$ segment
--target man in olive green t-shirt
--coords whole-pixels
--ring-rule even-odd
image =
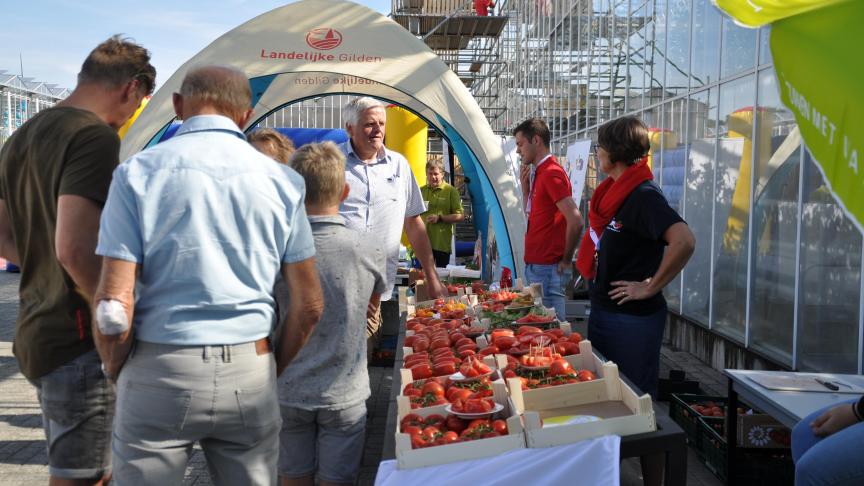
[[[462,221],[464,217],[460,194],[456,188],[444,181],[443,163],[439,160],[434,160],[427,163],[426,168],[427,185],[421,187],[421,194],[427,206],[427,211],[424,215],[427,231],[433,251],[436,267],[443,268],[449,263],[454,223]]]
[[[20,264],[19,308],[13,350],[22,372],[36,388],[43,414],[51,484],[80,485],[104,484],[110,476],[111,431],[114,405],[114,391],[103,375],[91,331],[91,303],[99,278],[102,259],[95,254],[101,211],[106,200],[113,170],[118,164],[120,142],[117,131],[132,115],[155,85],[155,70],[149,62],[150,56],[144,48],[115,35],[95,48],[84,62],[74,91],[56,106],[41,111],[14,132],[0,150],[0,256]]]

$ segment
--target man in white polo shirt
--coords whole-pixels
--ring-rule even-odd
[[[368,97],[354,98],[343,109],[343,118],[350,140],[340,146],[346,157],[346,180],[351,190],[340,206],[340,212],[349,228],[357,231],[374,233],[380,240],[387,262],[386,275],[388,285],[380,300],[389,300],[395,283],[400,238],[403,228],[423,268],[431,298],[438,298],[447,294],[437,275],[431,245],[421,216],[426,210],[419,187],[404,156],[385,147],[384,142],[386,115],[385,106],[378,100]],[[372,340],[369,344],[370,352],[378,333],[381,323],[379,302],[370,302],[367,324],[367,335]]]

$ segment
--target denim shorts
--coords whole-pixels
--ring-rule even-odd
[[[111,455],[111,437],[115,398],[113,387],[105,378],[101,370],[101,361],[96,351],[92,350],[61,366],[46,375],[30,381],[36,388],[43,415],[43,427],[46,435],[49,469],[50,476],[71,479],[88,479],[101,477],[110,471]]]
[[[280,435],[279,468],[279,475],[288,478],[296,478],[317,475],[319,479],[339,483],[354,483],[361,463],[364,446],[366,418],[367,412],[364,401],[357,405],[343,410],[329,410],[325,409],[311,411],[282,405],[281,410],[283,422]]]

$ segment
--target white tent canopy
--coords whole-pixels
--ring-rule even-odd
[[[154,96],[123,140],[121,156],[125,158],[157,142],[174,119],[171,95],[179,89],[186,72],[192,67],[212,64],[229,65],[244,71],[250,79],[255,112],[250,127],[274,110],[291,103],[314,96],[344,93],[373,96],[401,105],[422,117],[448,139],[465,169],[474,208],[475,224],[486,242],[486,227],[494,227],[501,263],[521,275],[523,256],[523,238],[526,222],[516,191],[515,177],[505,160],[499,143],[477,103],[457,76],[422,42],[390,19],[366,7],[350,2],[326,0],[303,0],[265,13],[223,35],[179,68]]]

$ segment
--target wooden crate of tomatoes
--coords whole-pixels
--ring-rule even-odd
[[[508,451],[525,447],[525,440],[520,419],[508,397],[503,381],[492,382],[492,396],[461,399],[458,395],[467,388],[457,387],[446,387],[444,393],[450,392],[452,403],[447,404],[443,413],[434,408],[409,409],[404,406],[404,399],[398,409],[397,422],[399,426],[395,443],[398,469],[411,469],[494,456]],[[429,386],[426,392],[441,393],[439,387]],[[453,410],[457,403],[462,405],[461,411]],[[438,381],[425,381],[422,386]],[[467,405],[476,401],[477,405]]]
[[[452,403],[460,412],[464,402],[470,400],[493,397],[493,391],[492,383],[498,381],[503,384],[502,375],[496,370],[492,368],[492,357],[485,361],[471,358],[463,363],[459,368],[459,375],[454,372],[448,375],[434,376],[416,379],[412,371],[404,368],[400,370],[400,393],[397,397],[397,406],[413,410],[421,408],[437,407],[441,408]],[[453,375],[477,379],[455,380],[451,379]]]
[[[523,416],[527,447],[546,447],[566,444],[610,434],[623,436],[654,431],[656,426],[651,397],[646,394],[639,396],[620,378],[617,365],[611,362],[602,363],[592,352],[590,360],[583,359],[574,364],[585,367],[587,361],[592,361],[596,379],[524,389],[523,381],[519,377],[507,379],[511,397],[517,411]]]

